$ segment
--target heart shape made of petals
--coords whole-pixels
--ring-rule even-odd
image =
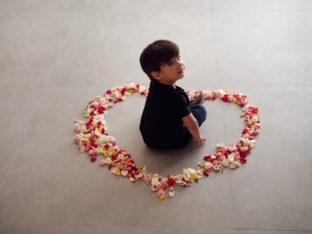
[[[161,200],[166,199],[166,190],[170,198],[175,196],[174,186],[190,187],[193,182],[198,182],[203,176],[207,177],[212,173],[222,173],[225,168],[237,168],[246,162],[248,156],[256,143],[255,138],[260,132],[259,108],[249,104],[249,100],[245,94],[241,93],[237,94],[220,89],[216,91],[206,90],[201,92],[204,94],[204,100],[210,100],[214,101],[218,98],[224,102],[236,104],[241,107],[242,111],[241,117],[245,118],[245,126],[242,131],[242,135],[237,143],[226,146],[222,144],[218,144],[213,154],[204,155],[199,163],[193,168],[185,168],[177,175],[172,175],[162,176],[157,173],[151,173],[145,165],[140,165],[136,164],[131,155],[125,150],[119,148],[114,137],[108,134],[108,128],[104,117],[111,108],[118,103],[123,101],[132,94],[139,93],[144,96],[148,96],[148,89],[142,85],[132,83],[119,87],[115,87],[104,92],[102,96],[97,96],[94,100],[90,101],[84,111],[84,117],[89,119],[87,121],[75,120],[73,130],[79,134],[74,137],[74,143],[77,144],[81,152],[87,152],[92,163],[96,161],[101,156],[100,165],[105,166],[115,175],[127,178],[132,182],[140,180],[144,181],[159,198]],[[196,91],[187,91],[190,101],[198,96],[201,91]]]

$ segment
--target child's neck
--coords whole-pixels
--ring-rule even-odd
[[[175,88],[176,88],[175,83],[177,82],[163,81],[157,81],[160,82],[162,84],[171,86]]]

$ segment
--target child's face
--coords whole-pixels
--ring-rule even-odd
[[[171,58],[167,64],[162,64],[160,67],[160,71],[158,72],[152,72],[153,77],[157,80],[162,83],[171,85],[175,84],[176,81],[183,78],[184,77],[184,73],[185,67],[183,62],[180,57],[181,56],[176,56],[172,58]]]

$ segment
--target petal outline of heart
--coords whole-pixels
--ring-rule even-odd
[[[156,193],[160,200],[166,199],[166,195],[165,191],[169,189],[169,197],[175,197],[174,186],[179,185],[185,187],[190,187],[193,182],[197,182],[204,176],[208,177],[212,172],[223,173],[224,168],[229,168],[234,169],[247,162],[246,158],[254,147],[256,142],[254,138],[259,134],[261,126],[259,116],[259,108],[251,105],[246,95],[242,93],[236,94],[220,89],[216,91],[204,90],[204,100],[210,100],[214,101],[218,98],[224,102],[236,104],[242,108],[242,114],[239,116],[245,118],[245,127],[242,132],[242,135],[237,144],[231,144],[226,147],[221,144],[217,144],[214,154],[210,154],[203,156],[201,161],[197,164],[195,168],[185,168],[179,175],[169,175],[165,178],[157,173],[150,173],[145,165],[138,166],[134,161],[131,155],[125,150],[119,148],[114,137],[108,134],[108,128],[104,116],[114,105],[125,100],[129,96],[136,93],[139,93],[144,96],[148,96],[148,89],[142,85],[131,83],[123,86],[118,86],[104,92],[103,96],[97,96],[94,100],[90,101],[84,111],[84,117],[89,118],[88,121],[76,120],[74,122],[73,130],[79,134],[75,136],[74,143],[77,144],[81,152],[87,152],[91,162],[95,162],[100,155],[105,158],[99,162],[101,166],[107,166],[113,175],[125,177],[130,181],[142,180],[149,185],[152,191]],[[200,92],[192,90],[186,92],[191,100],[198,96]]]

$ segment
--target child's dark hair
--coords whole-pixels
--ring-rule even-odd
[[[176,56],[179,56],[179,48],[177,44],[171,41],[167,40],[157,40],[150,44],[145,48],[141,54],[140,58],[140,62],[142,69],[152,81],[154,78],[151,74],[152,71],[160,71],[160,66],[163,64],[167,64],[170,60],[171,59]]]

